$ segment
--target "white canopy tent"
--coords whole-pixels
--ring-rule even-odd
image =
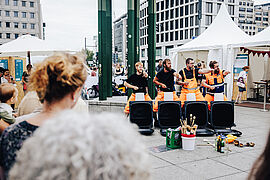
[[[60,48],[53,45],[48,44],[46,41],[30,35],[23,35],[16,39],[0,46],[0,56],[25,56],[27,55],[29,59],[30,57],[30,52],[32,56],[46,56],[52,54],[52,53],[57,51],[74,52],[67,49]]]
[[[233,72],[233,67],[235,58],[238,51],[238,46],[231,47],[232,44],[239,44],[246,41],[250,39],[250,36],[243,32],[235,23],[231,18],[228,12],[224,3],[223,3],[217,15],[211,25],[199,36],[195,39],[179,47],[169,50],[172,58],[172,68],[179,70],[179,64],[184,64],[179,62],[179,56],[184,52],[191,52],[204,50],[205,51],[209,51],[208,55],[207,64],[212,60],[215,60],[219,62],[221,68]],[[227,84],[228,89],[227,94],[228,99],[232,99],[233,85],[233,75],[229,74],[225,80]]]

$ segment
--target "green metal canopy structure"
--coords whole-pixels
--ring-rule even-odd
[[[99,53],[98,57],[99,59],[99,100],[107,100],[107,97],[112,97],[112,0],[98,0],[98,33],[99,45],[98,49]],[[139,34],[140,26],[139,28],[140,16],[139,17],[140,9],[140,0],[127,0],[128,10],[128,33],[127,37],[128,41],[128,76],[129,76],[135,73],[135,63],[139,61],[139,54],[140,50],[139,45]],[[148,56],[149,94],[154,99],[154,88],[153,79],[155,75],[156,39],[156,32],[155,28],[156,24],[156,0],[148,0]]]

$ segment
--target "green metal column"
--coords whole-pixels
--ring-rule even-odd
[[[137,0],[128,0],[128,13],[127,26],[128,24],[127,33],[128,33],[127,38],[128,42],[127,46],[128,56],[128,77],[135,73],[135,52],[135,36],[136,38],[135,31],[135,1]],[[128,89],[128,98],[131,94],[132,90],[130,89]]]
[[[106,15],[106,20],[107,24],[106,33],[106,62],[104,65],[104,66],[106,70],[107,76],[107,81],[106,79],[107,85],[107,95],[108,97],[112,97],[112,0],[106,0],[106,10],[107,8]]]
[[[148,0],[148,41],[147,39],[148,45],[148,69],[149,81],[148,79],[149,93],[150,96],[153,100],[155,97],[155,92],[153,80],[155,76],[155,69],[156,51],[156,0]]]
[[[107,77],[106,70],[106,46],[106,30],[107,26],[106,19],[106,0],[98,0],[98,37],[99,45],[98,43],[99,59],[99,63],[98,67],[99,71],[99,100],[106,100],[107,98],[107,85],[106,81]]]
[[[138,62],[140,59],[140,46],[139,42],[140,38],[140,33],[139,35],[140,31],[140,0],[135,0],[134,5],[135,9],[134,7],[134,11],[135,15],[134,20],[135,18],[134,23],[135,39],[134,41],[135,45],[134,43],[135,49],[135,56],[134,63]]]

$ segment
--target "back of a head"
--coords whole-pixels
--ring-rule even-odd
[[[132,180],[143,179],[145,180],[150,179],[150,163],[147,151],[141,141],[140,136],[131,126],[124,117],[118,114],[106,113],[96,115],[92,115],[81,113],[79,114],[71,111],[67,111],[46,122],[35,132],[34,136],[28,139],[24,144],[17,156],[17,161],[10,173],[10,180],[17,179],[25,180],[32,179],[46,180],[59,179],[77,179],[100,180],[123,180],[128,179]]]
[[[214,60],[212,61],[210,61],[209,66],[211,69],[214,69],[216,63],[217,65],[218,62]]]
[[[45,101],[50,102],[61,99],[69,93],[74,92],[77,88],[82,86],[87,78],[87,74],[85,68],[83,64],[83,57],[76,55],[72,55],[65,53],[57,53],[47,58],[42,62],[36,65],[34,71],[31,75],[29,81],[29,89],[32,91],[36,91],[38,95],[41,102]]]
[[[16,87],[9,83],[4,83],[0,85],[0,101],[1,103],[5,103],[10,99],[13,97],[14,97],[16,91]]]

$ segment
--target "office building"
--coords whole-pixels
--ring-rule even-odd
[[[42,30],[42,24],[43,26],[40,0],[0,0],[0,45],[15,39],[22,35],[27,34],[38,37],[39,37],[41,40],[43,35]]]

